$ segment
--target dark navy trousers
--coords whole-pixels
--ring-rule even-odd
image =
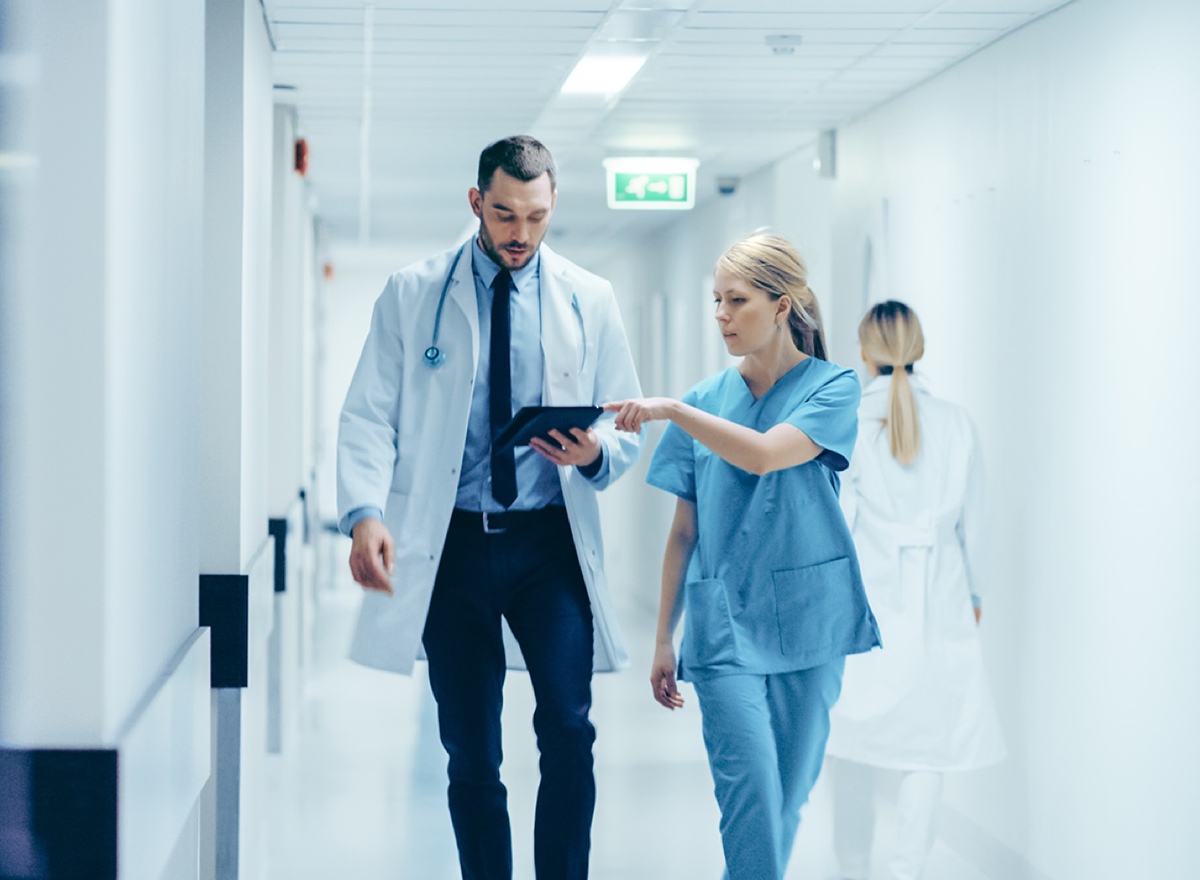
[[[464,880],[512,880],[512,848],[506,789],[500,779],[502,686],[507,672],[500,619],[507,620],[526,662],[536,700],[533,724],[541,760],[534,829],[535,871],[539,880],[582,880],[587,877],[595,788],[592,750],[595,734],[590,721],[593,632],[591,609],[564,508],[550,508],[527,515],[507,514],[503,533],[485,534],[479,515],[455,512],[446,540],[423,636],[441,740],[448,754],[448,800]]]

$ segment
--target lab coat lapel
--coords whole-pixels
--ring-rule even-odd
[[[472,266],[472,256],[473,238],[461,247],[458,262],[450,279],[447,294],[448,301],[461,310],[470,327],[472,376],[477,365],[479,346],[479,323],[477,297]]]
[[[541,292],[540,301],[542,330],[541,335],[544,359],[543,405],[562,405],[591,404],[590,395],[585,400],[579,387],[580,371],[583,353],[582,325],[575,292],[557,255],[543,244],[541,254]]]

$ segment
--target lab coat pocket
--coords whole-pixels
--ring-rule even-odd
[[[824,649],[843,632],[842,619],[851,611],[849,601],[854,581],[849,557],[839,558],[798,569],[773,571],[773,577],[782,654],[789,656],[803,655]]]
[[[705,666],[733,661],[737,655],[731,617],[723,580],[716,579],[687,582],[684,589],[685,615],[684,659],[690,664]]]

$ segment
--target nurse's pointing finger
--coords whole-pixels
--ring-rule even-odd
[[[615,426],[618,430],[629,431],[627,420],[629,411],[634,401],[629,400],[615,401],[603,404],[603,408],[608,411],[617,413],[615,421]]]
[[[641,406],[638,400],[627,401],[620,416],[624,426],[624,430],[633,433],[639,432],[640,426],[640,412]]]

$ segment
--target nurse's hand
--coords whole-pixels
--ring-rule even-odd
[[[360,521],[354,526],[349,564],[354,580],[366,589],[380,591],[389,595],[393,594],[390,575],[394,569],[394,541],[388,529],[380,519],[370,517]]]
[[[538,437],[531,438],[530,446],[554,464],[562,466],[586,466],[594,463],[601,452],[601,443],[594,429],[571,428],[569,436],[555,428],[548,433],[556,442],[558,447]]]
[[[679,402],[671,398],[657,397],[625,400],[605,403],[603,407],[606,411],[616,412],[615,427],[619,430],[635,433],[639,432],[644,422],[670,419]]]
[[[650,678],[655,700],[668,709],[675,709],[682,708],[684,701],[677,688],[675,675],[676,663],[675,651],[671,644],[661,644],[656,647]]]

